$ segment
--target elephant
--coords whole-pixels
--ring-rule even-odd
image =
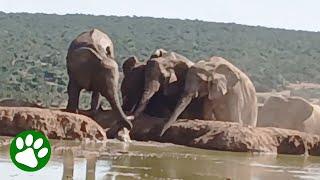
[[[262,108],[258,112],[258,120],[257,127],[273,127],[289,129],[297,130],[310,133],[320,134],[320,106],[310,103],[306,100],[304,98],[295,96],[287,97],[282,96],[278,95],[274,95],[269,97]]]
[[[122,66],[124,77],[121,84],[121,90],[123,102],[122,107],[123,110],[129,113],[133,113],[136,108],[138,103],[139,103],[142,96],[144,85],[144,75],[146,63],[145,62],[141,62],[134,56],[132,56],[125,60]]]
[[[189,105],[192,100],[196,99],[203,98],[202,111],[202,119],[211,120],[226,121],[237,122],[244,126],[250,126],[255,127],[257,122],[257,101],[255,87],[247,75],[224,58],[214,56],[206,60],[202,60],[193,65],[188,71],[186,76],[184,89],[175,109],[171,116],[164,126],[160,135],[162,136],[171,125],[185,109]]]
[[[159,99],[155,101],[165,101],[169,113],[167,117],[170,115],[170,107],[172,112],[178,100],[178,96],[183,89],[184,85],[184,82],[187,71],[194,63],[185,57],[177,53],[173,52],[169,52],[163,49],[157,49],[152,54],[147,62],[145,66],[144,79],[144,87],[141,99],[138,106],[134,112],[134,117],[138,117],[147,107],[150,103],[150,99]],[[156,109],[158,105],[161,105],[161,103],[154,103]]]
[[[130,120],[134,118],[126,115],[122,110],[119,98],[118,89],[119,73],[118,66],[114,58],[113,44],[108,35],[97,29],[93,29],[79,35],[76,39],[72,41],[69,47],[66,59],[67,63],[67,70],[69,77],[69,81],[67,89],[68,91],[68,100],[67,111],[76,112],[78,108],[80,92],[83,89],[93,92],[91,102],[91,111],[96,112],[100,106],[99,97],[100,99],[100,94],[108,100],[113,110],[119,115],[120,119],[119,123],[131,130],[132,124]]]
[[[125,60],[122,66],[124,76],[123,80],[121,84],[121,90],[123,101],[122,109],[129,114],[133,114],[137,107],[142,97],[144,91],[145,79],[145,74],[146,62],[140,62],[137,57],[133,56]],[[171,114],[168,107],[169,105],[166,100],[166,97],[159,92],[156,92],[150,99],[148,104],[143,112],[151,116],[158,117],[167,117]]]

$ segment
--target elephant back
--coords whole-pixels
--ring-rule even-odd
[[[313,106],[308,102],[304,99],[300,97],[286,97],[278,95],[270,96],[260,110],[258,114],[258,126],[269,126],[281,128],[293,129],[298,130],[302,130],[302,123],[306,120],[312,115],[313,111]]]
[[[81,33],[76,39],[72,41],[69,47],[69,52],[82,47],[87,47],[92,49],[98,53],[102,56],[104,56],[110,54],[110,57],[114,59],[115,55],[114,54],[114,49],[113,44],[111,40],[108,35],[97,29],[92,29],[92,30],[85,32]]]

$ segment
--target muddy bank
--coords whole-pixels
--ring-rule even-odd
[[[320,156],[320,136],[286,129],[267,127],[260,127],[254,128],[246,127],[242,127],[235,123],[213,121],[193,120],[181,119],[177,122],[165,133],[163,137],[159,137],[160,131],[166,119],[150,117],[146,115],[142,115],[133,122],[134,126],[130,133],[131,139],[142,141],[151,141],[166,142],[193,147],[215,150],[246,152],[266,152],[284,154],[308,154],[318,156]],[[94,118],[101,126],[107,129],[113,126],[117,118],[111,110],[98,113]]]
[[[146,115],[142,115],[133,122],[134,126],[130,133],[131,139],[142,141],[154,141],[171,143],[206,149],[217,150],[243,152],[266,152],[284,154],[297,154],[295,155],[306,154],[320,156],[320,137],[317,135],[309,134],[293,130],[267,127],[252,128],[246,127],[242,127],[235,123],[206,121],[198,120],[179,120],[167,131],[163,137],[158,137],[165,119],[151,117]],[[93,139],[106,139],[105,131],[110,135],[116,125],[117,116],[111,111],[103,111],[94,116],[95,122],[87,116],[52,110],[35,108],[15,107],[0,107],[0,135],[12,136],[24,130],[31,129],[36,129],[45,133],[49,138],[56,139],[82,139],[86,138]],[[81,113],[88,115],[88,112],[82,111]]]
[[[320,155],[320,137],[318,136],[292,130],[266,127],[264,128],[254,128],[242,127],[235,123],[202,121],[200,120],[181,120],[173,125],[163,137],[158,137],[158,129],[156,124],[146,123],[146,120],[140,120],[134,123],[135,127],[132,132],[132,138],[138,140],[152,140],[164,142],[168,142],[200,148],[227,151],[250,152],[269,152],[283,154],[303,154],[307,153],[311,155]]]
[[[25,130],[32,130],[30,129],[38,130],[42,132],[48,137],[52,139],[75,139],[82,140],[86,139],[97,140],[105,140],[106,138],[105,131],[96,122],[89,118],[83,115],[75,114],[64,112],[57,110],[53,110],[36,108],[28,107],[0,107],[0,136],[14,136],[19,133]]]

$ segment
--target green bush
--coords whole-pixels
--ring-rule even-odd
[[[320,33],[314,32],[294,31],[220,23],[212,23],[200,21],[148,18],[150,17],[126,17],[79,15],[64,15],[28,14],[24,13],[8,14],[0,12],[0,90],[0,98],[16,98],[42,101],[47,105],[61,103],[65,103],[66,97],[66,88],[68,80],[65,62],[66,53],[70,42],[80,33],[94,27],[98,28],[108,33],[115,45],[116,55],[120,66],[127,56],[135,55],[142,59],[146,59],[153,50],[160,47],[180,53],[195,61],[214,55],[224,57],[236,65],[250,76],[258,90],[281,89],[286,83],[300,81],[320,83],[320,60]],[[85,95],[81,102],[88,103],[82,106],[87,107],[91,96]]]

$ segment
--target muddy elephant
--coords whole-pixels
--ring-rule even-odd
[[[121,90],[123,101],[122,109],[129,114],[133,114],[137,108],[143,95],[145,83],[145,74],[146,62],[141,62],[134,56],[127,58],[123,64],[122,68],[123,70],[124,78],[121,84]],[[171,104],[168,104],[167,97],[160,92],[155,92],[153,96],[150,99],[143,112],[151,116],[158,117],[170,117],[170,111],[168,107]]]
[[[204,98],[202,108],[203,108],[202,115],[202,119],[211,119],[221,121],[226,121],[237,122],[242,125],[255,127],[257,122],[257,101],[255,88],[249,78],[242,71],[226,60],[220,57],[211,57],[210,59],[205,61],[203,60],[198,62],[193,66],[189,70],[186,77],[184,90],[180,99],[172,115],[168,121],[164,126],[161,135],[161,137],[171,125],[185,109],[193,99]]]
[[[262,127],[274,127],[290,129],[297,130],[310,133],[320,134],[320,106],[316,105],[310,103],[306,100],[300,97],[290,96],[292,97],[286,97],[278,95],[275,95],[268,98],[263,107],[259,109],[258,116],[258,121],[257,126]]]
[[[164,100],[168,108],[173,110],[178,100],[178,96],[183,89],[187,70],[194,64],[185,57],[177,53],[173,52],[169,52],[163,49],[158,49],[151,55],[145,66],[144,79],[144,87],[142,96],[137,108],[134,113],[134,116],[137,117],[144,111],[152,98],[158,98],[159,101]],[[157,105],[161,105],[159,103],[154,106],[158,109]],[[169,112],[168,116],[171,114]]]
[[[114,58],[113,44],[108,35],[97,29],[93,29],[79,35],[70,45],[67,55],[67,69],[69,77],[68,90],[68,96],[69,96],[67,108],[68,111],[75,112],[78,108],[80,92],[83,89],[93,92],[91,102],[91,110],[96,111],[100,106],[100,94],[108,100],[113,110],[116,111],[120,118],[120,124],[130,129],[132,126],[130,118],[125,115],[121,107],[118,92],[118,85],[119,75],[118,66]]]

